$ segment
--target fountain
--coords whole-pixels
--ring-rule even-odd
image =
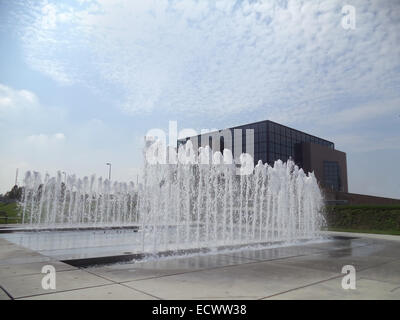
[[[280,242],[292,242],[318,237],[323,218],[321,213],[322,201],[321,193],[313,173],[306,174],[291,161],[284,163],[278,159],[273,166],[259,162],[255,167],[252,174],[244,175],[236,174],[237,169],[232,160],[232,152],[226,148],[223,153],[212,153],[209,147],[200,148],[196,155],[190,142],[178,149],[177,160],[167,164],[151,164],[146,160],[141,185],[113,182],[92,176],[81,179],[68,175],[64,182],[60,173],[55,177],[45,176],[43,182],[38,172],[27,172],[24,181],[24,195],[20,205],[23,225],[31,230],[56,229],[83,229],[132,228],[137,232],[127,240],[123,235],[115,233],[112,236],[115,242],[121,241],[132,252],[149,253],[172,252],[221,248],[228,248]]]
[[[55,178],[46,174],[43,182],[39,173],[29,171],[25,174],[23,199],[20,205],[22,213],[22,223],[33,229],[79,228],[91,226],[96,227],[124,226],[135,225],[138,221],[138,212],[137,208],[138,198],[138,192],[133,183],[121,183],[104,180],[100,177],[96,180],[95,175],[81,179],[73,175],[66,177],[66,181],[62,181],[60,171]]]

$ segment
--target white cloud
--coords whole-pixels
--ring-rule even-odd
[[[14,182],[16,168],[20,169],[20,178],[26,170],[32,170],[54,174],[59,170],[77,174],[81,176],[95,173],[99,176],[107,174],[105,163],[109,161],[113,162],[113,177],[125,181],[131,178],[136,178],[130,170],[133,165],[141,160],[141,152],[136,148],[134,139],[119,127],[119,123],[112,126],[107,118],[93,118],[85,119],[85,113],[79,112],[80,117],[70,117],[63,109],[47,106],[40,100],[34,92],[27,90],[19,90],[0,83],[0,133],[0,148],[5,151],[0,158],[0,194],[10,190]]]
[[[348,108],[343,110],[337,111],[334,109],[328,110],[323,114],[318,113],[309,115],[307,119],[302,121],[304,126],[303,130],[311,132],[335,142],[336,147],[347,152],[369,152],[381,150],[400,150],[400,133],[399,129],[400,123],[400,99],[391,99],[362,103],[359,104],[348,102]]]
[[[339,112],[331,114],[330,119],[325,119],[326,123],[337,126],[338,125],[348,125],[348,124],[366,121],[387,115],[400,116],[400,99],[394,99],[392,100],[369,103],[339,111]]]
[[[121,106],[127,113],[148,112],[171,112],[215,116],[260,110],[268,117],[290,119],[304,117],[310,112],[324,113],[331,102],[338,98],[398,97],[400,56],[398,32],[399,20],[395,18],[400,6],[394,2],[387,2],[354,0],[352,4],[357,8],[357,30],[344,30],[340,23],[342,2],[329,0],[311,1],[250,1],[234,2],[230,0],[216,1],[111,1],[79,2],[76,6],[46,2],[41,6],[34,2],[31,8],[34,14],[25,26],[23,40],[26,58],[32,66],[64,84],[82,83],[106,95],[117,90]]]
[[[57,17],[57,9],[55,5],[51,4],[45,4],[42,8],[42,17],[41,24],[42,28],[47,29],[53,29],[56,27]]]
[[[66,110],[58,107],[46,107],[41,104],[36,94],[30,90],[13,88],[0,83],[0,128],[3,132],[7,132],[7,136],[20,135],[32,135],[37,129],[37,127],[45,127],[49,128],[56,125],[66,117]],[[0,136],[0,141],[6,138],[4,135]],[[51,129],[51,131],[59,131],[56,129]]]
[[[383,135],[378,132],[363,133],[353,134],[349,133],[345,134],[336,135],[333,137],[336,144],[342,150],[349,152],[367,152],[383,150],[400,150],[400,136],[389,136]]]
[[[34,112],[38,111],[39,107],[38,101],[36,96],[33,92],[26,90],[16,90],[10,87],[0,84],[0,119],[4,119],[16,116],[23,114],[27,112]]]
[[[399,27],[400,5],[397,1],[353,0],[357,15],[357,30],[344,30],[341,26],[341,6],[348,3],[332,0],[211,1],[184,0],[178,1],[156,0],[142,1],[108,0],[67,2],[27,0],[11,27],[19,24],[24,58],[30,67],[47,75],[61,84],[88,88],[119,105],[127,114],[148,113],[155,117],[167,114],[174,120],[182,115],[193,115],[194,126],[225,126],[269,118],[332,140],[344,151],[355,152],[389,149],[395,153],[400,143],[398,129],[398,105],[400,97],[400,48]],[[108,119],[69,119],[68,125],[50,108],[42,106],[33,92],[0,86],[0,129],[8,134],[0,136],[0,144],[14,157],[0,158],[0,175],[6,164],[26,161],[31,168],[49,169],[64,166],[66,170],[84,173],[93,171],[96,162],[98,173],[103,171],[105,161],[115,161],[116,173],[123,178],[131,164],[125,153],[131,151],[131,157],[140,152],[130,150],[121,128],[109,126]],[[50,152],[31,152],[39,145],[51,145]],[[124,150],[114,152],[113,146],[124,144]],[[63,145],[62,152],[54,152],[55,145]],[[58,131],[65,135],[56,137]]]
[[[34,92],[24,89],[16,89],[0,83],[0,133],[0,148],[4,151],[0,159],[0,192],[4,192],[10,189],[14,181],[16,168],[20,169],[19,173],[22,177],[25,170],[47,170],[55,167],[59,169],[60,158],[68,158],[68,153],[65,147],[67,141],[66,134],[60,131],[65,129],[60,129],[64,124],[64,119],[65,113],[63,109],[44,106]]]
[[[28,136],[26,140],[30,145],[35,146],[44,147],[53,146],[65,140],[65,135],[62,133],[57,133],[53,134],[40,134],[32,135]]]

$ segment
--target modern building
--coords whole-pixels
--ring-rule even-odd
[[[254,154],[255,165],[260,160],[264,163],[273,165],[276,160],[280,159],[284,161],[291,159],[306,172],[313,172],[323,187],[328,190],[339,192],[348,192],[346,153],[336,150],[333,142],[318,137],[268,120],[257,122],[199,135],[178,140],[178,146],[185,143],[190,139],[196,146],[202,146],[209,145],[212,149],[221,151],[225,148],[231,149],[234,156],[238,155],[243,152]],[[254,131],[254,137],[250,134],[245,135]]]

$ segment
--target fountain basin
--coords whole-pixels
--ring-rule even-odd
[[[138,232],[139,225],[135,225],[113,226],[84,226],[80,225],[72,226],[64,226],[66,225],[50,227],[46,226],[36,226],[33,228],[30,226],[26,226],[19,224],[12,225],[0,226],[0,232],[1,233],[30,232],[56,231],[79,231],[102,230],[114,230],[131,229]]]
[[[58,260],[77,267],[84,267],[116,263],[138,261],[154,258],[163,258],[173,256],[183,256],[203,254],[211,254],[227,252],[232,252],[251,249],[260,249],[322,241],[330,241],[325,237],[310,240],[306,238],[293,241],[285,241],[239,242],[232,244],[217,243],[213,246],[209,245],[197,246],[189,246],[171,249],[165,248],[153,253],[152,243],[143,246],[143,233],[138,226],[125,227],[91,228],[74,229],[40,230],[34,229],[28,230],[14,227],[1,229],[0,237],[18,245],[28,248],[52,259]]]

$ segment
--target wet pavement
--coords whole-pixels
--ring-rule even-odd
[[[255,249],[185,257],[170,257],[162,259],[79,268],[60,261],[58,256],[36,251],[0,237],[0,299],[400,299],[400,236],[373,235],[327,232],[326,235],[338,237],[332,240],[271,248]],[[53,265],[56,271],[56,289],[42,289],[42,280],[45,275],[41,273],[44,265]],[[356,289],[342,289],[342,280],[344,276],[341,269],[346,265],[354,266],[356,273]]]

